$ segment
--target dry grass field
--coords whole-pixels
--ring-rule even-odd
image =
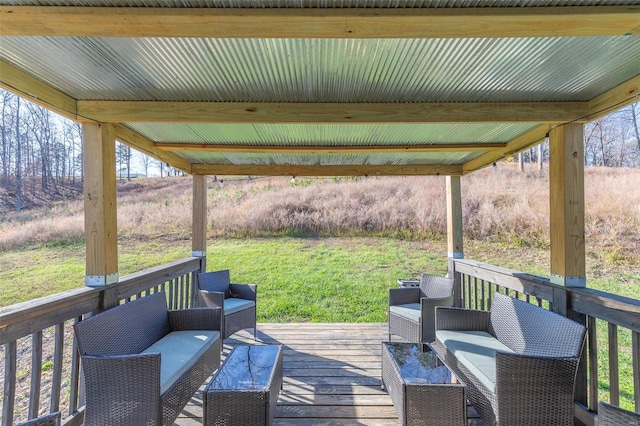
[[[269,236],[324,237],[333,236],[382,236],[418,239],[442,238],[446,234],[445,177],[408,177],[317,179],[298,178],[294,184],[287,178],[244,178],[225,179],[222,187],[211,178],[209,182],[209,237],[231,238]],[[504,243],[521,247],[547,248],[549,243],[549,196],[547,171],[518,173],[512,165],[501,163],[497,169],[486,169],[462,178],[464,231],[466,239]],[[637,264],[640,238],[640,169],[587,168],[585,179],[586,207],[585,225],[588,251],[594,251],[613,264]],[[118,184],[118,229],[124,239],[190,239],[191,207],[191,180],[188,176],[158,179],[140,179]],[[0,252],[34,245],[55,244],[81,240],[83,236],[83,211],[82,200],[56,202],[52,207],[31,209],[18,214],[4,211],[0,219]]]

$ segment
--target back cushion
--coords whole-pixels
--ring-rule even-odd
[[[555,357],[577,357],[580,353],[585,331],[585,327],[574,321],[526,302],[496,293],[492,304],[490,318],[490,333],[515,352],[527,355],[535,355]]]
[[[433,298],[443,298],[452,296],[453,290],[454,280],[452,279],[425,274],[422,274],[420,283],[421,295],[422,297]]]
[[[75,325],[78,343],[82,355],[108,356],[115,355],[138,354],[169,333],[169,326],[165,293],[159,292],[112,308]]]
[[[198,289],[215,292],[221,292],[225,294],[225,298],[231,297],[230,286],[230,275],[229,270],[222,270],[218,271],[208,272],[198,274]]]

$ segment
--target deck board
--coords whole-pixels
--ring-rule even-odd
[[[237,344],[284,344],[283,373],[283,388],[280,395],[273,425],[316,426],[373,425],[377,426],[400,425],[396,411],[388,394],[380,388],[381,368],[381,341],[388,341],[387,324],[314,324],[279,324],[263,323],[258,325],[258,336],[255,342],[251,333],[242,330],[225,341],[223,359]],[[176,422],[177,426],[202,425],[202,393],[203,386],[190,402]],[[482,422],[472,416],[468,425],[482,426]]]

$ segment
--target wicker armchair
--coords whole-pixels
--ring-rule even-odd
[[[389,341],[392,335],[398,335],[411,342],[429,343],[435,340],[435,312],[436,306],[452,306],[454,280],[422,273],[419,287],[399,288],[393,288],[389,290]]]
[[[230,282],[229,270],[221,270],[219,271],[202,273],[198,273],[199,305],[205,307],[218,307],[222,308],[223,314],[223,339],[227,338],[238,331],[249,328],[253,328],[254,341],[256,338],[256,313],[257,285],[253,284],[235,284]]]
[[[640,426],[640,413],[632,412],[610,404],[600,401],[598,405],[598,426]]]

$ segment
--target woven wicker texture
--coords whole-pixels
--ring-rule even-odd
[[[253,284],[240,284],[230,283],[228,270],[198,273],[198,289],[216,292],[227,285],[229,286],[229,293],[225,293],[224,298],[235,297],[256,302],[257,300],[257,285]],[[254,340],[256,337],[256,328],[257,316],[256,307],[254,306],[243,310],[229,314],[223,314],[223,339],[227,338],[236,332],[242,330],[249,328],[253,328]],[[201,296],[198,302],[203,306],[217,306],[223,308],[223,298],[216,299],[215,297],[208,297],[206,302]]]
[[[453,300],[453,290],[454,280],[427,274],[422,274],[419,288],[394,288],[389,290],[389,307],[394,306],[415,303],[420,303],[421,309],[420,321],[416,321],[399,314],[389,311],[389,341],[392,335],[400,336],[410,342],[420,342],[427,343],[435,340],[435,310],[437,306],[452,306]]]
[[[219,365],[222,346],[221,339],[217,339],[200,357],[164,394],[160,395],[160,372],[161,354],[138,354],[171,331],[190,330],[220,330],[221,320],[221,309],[199,308],[174,311],[167,310],[165,293],[160,292],[110,309],[75,325],[75,333],[82,358],[86,392],[85,426],[172,425],[183,408],[198,389]],[[156,340],[150,341],[147,331]],[[131,352],[133,347],[139,352]]]
[[[402,378],[400,367],[391,354],[387,344],[382,343],[382,384],[390,396],[402,425],[449,426],[457,425],[466,426],[467,421],[466,414],[466,400],[464,386],[459,384],[441,383],[436,384],[428,383],[426,379],[421,383],[407,383]]]
[[[60,412],[55,412],[48,415],[43,416],[17,424],[16,426],[60,426],[61,422],[61,416]]]
[[[610,404],[600,401],[598,405],[598,426],[640,426],[640,413],[632,412]]]
[[[203,411],[204,415],[203,424],[207,426],[236,426],[272,425],[279,393],[283,382],[283,353],[282,346],[252,346],[241,349],[234,348],[223,364],[214,375],[204,391],[203,400]],[[273,363],[269,365],[261,364],[260,368],[269,368],[268,380],[262,388],[256,389],[246,388],[242,386],[227,389],[213,386],[218,375],[224,375],[228,366],[241,362],[246,363],[250,362],[246,349],[252,353],[252,357],[259,358],[258,352],[267,348],[271,350],[277,347],[277,354]],[[252,383],[249,376],[247,382]],[[241,380],[235,384],[242,384]],[[252,370],[247,367],[248,371]]]
[[[573,406],[575,382],[578,363],[585,337],[585,329],[582,325],[533,305],[496,293],[490,312],[453,308],[437,308],[436,329],[461,330],[481,330],[492,334],[498,330],[499,340],[517,353],[513,354],[496,353],[496,393],[489,389],[473,374],[438,340],[434,345],[436,351],[468,387],[468,397],[486,424],[523,425],[573,425],[574,419]]]
[[[165,293],[160,292],[121,305],[75,324],[77,342],[81,355],[97,355],[102,356],[135,354],[140,353],[169,332]],[[117,338],[104,338],[107,336],[117,336]]]

